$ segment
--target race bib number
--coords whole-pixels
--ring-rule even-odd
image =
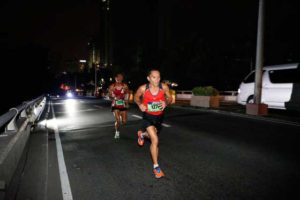
[[[147,104],[148,112],[157,112],[162,110],[161,102],[150,102]]]
[[[117,106],[124,106],[125,104],[124,100],[116,100],[115,102]]]

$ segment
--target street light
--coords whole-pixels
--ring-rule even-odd
[[[96,64],[94,65],[95,69],[95,88],[94,91],[95,89],[94,93],[95,98],[97,94],[97,71],[99,67],[99,64]]]
[[[99,65],[96,61],[96,57],[95,46],[93,43],[92,50],[92,64],[94,67],[94,83],[95,81],[94,86],[95,86],[94,91],[94,95],[96,98],[97,92],[97,69],[99,66]]]

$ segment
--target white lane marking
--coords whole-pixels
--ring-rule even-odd
[[[51,100],[48,105],[47,113],[48,113],[49,115],[50,111]]]
[[[103,109],[104,107],[96,105],[93,106],[97,108]]]
[[[164,123],[162,123],[162,126],[170,128],[168,127],[171,127],[171,125]],[[138,115],[131,115],[136,118],[142,119],[142,117]]]
[[[131,115],[136,118],[142,119],[142,117],[138,115]]]
[[[71,111],[74,113],[79,113],[88,112],[95,111],[98,109],[85,109],[87,110],[83,110]],[[64,111],[62,112],[55,112],[58,114],[70,113],[68,111]]]
[[[168,127],[171,127],[171,125],[163,123],[162,122],[162,126],[170,128]]]
[[[47,166],[45,170],[46,177],[45,186],[44,190],[45,192],[44,200],[47,200],[48,187],[48,183],[49,175],[47,167],[48,168]],[[46,125],[47,121],[47,120],[49,117],[51,105],[51,100],[49,100],[49,101],[46,105],[48,106],[47,111],[44,118],[46,123],[44,124]],[[50,165],[49,164],[49,151],[48,151],[49,149],[48,142],[46,142],[46,166]],[[48,135],[48,131],[47,127],[45,126],[47,132],[47,137]]]
[[[57,124],[53,107],[52,103],[51,105],[51,109],[53,114],[53,121],[55,136],[56,144],[57,154],[59,169],[61,185],[63,199],[66,200],[73,200],[71,189],[70,185],[67,171],[64,158],[63,151],[59,134],[59,132]]]

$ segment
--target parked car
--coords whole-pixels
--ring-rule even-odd
[[[261,102],[268,105],[269,108],[282,109],[286,109],[286,103],[292,100],[292,92],[294,95],[300,93],[299,89],[295,89],[294,85],[300,83],[300,74],[299,63],[291,63],[293,64],[288,64],[269,66],[263,67],[262,82],[262,89]],[[247,103],[254,103],[254,93],[255,71],[251,71],[246,77],[239,86],[237,100],[238,103],[244,105]]]

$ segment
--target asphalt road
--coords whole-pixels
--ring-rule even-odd
[[[53,158],[64,161],[65,169],[59,176],[58,169],[54,164],[48,175],[48,180],[61,183],[63,193],[59,187],[55,187],[48,183],[48,199],[76,199],[80,200],[143,199],[171,199],[203,199],[228,199],[232,200],[239,199],[299,199],[298,189],[300,185],[299,162],[299,144],[300,124],[232,114],[224,112],[219,113],[210,111],[183,107],[171,107],[166,110],[164,126],[160,136],[160,149],[159,162],[167,177],[160,179],[155,179],[152,173],[152,165],[149,150],[149,142],[145,143],[144,147],[138,147],[136,134],[141,122],[140,118],[141,114],[133,104],[129,109],[127,125],[121,128],[121,137],[118,141],[114,139],[114,119],[109,107],[109,102],[102,100],[83,99],[67,100],[52,99],[48,109],[50,117],[47,122],[47,128],[56,131],[61,143],[63,159],[58,150],[58,138],[49,140],[49,164]],[[55,156],[53,152],[58,152]]]

